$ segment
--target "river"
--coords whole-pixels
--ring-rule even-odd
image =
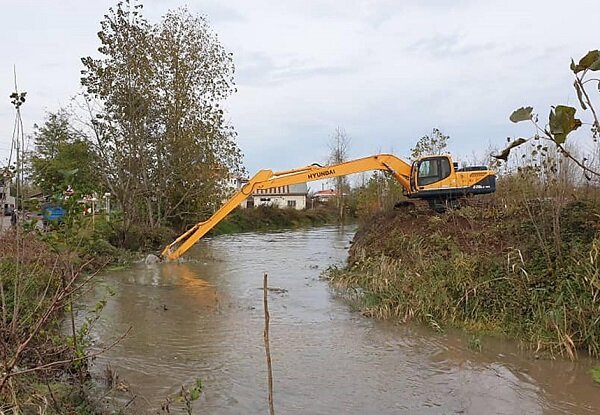
[[[267,378],[263,336],[262,275],[267,271],[270,287],[279,288],[268,295],[271,320],[270,340],[273,365],[275,410],[280,414],[600,414],[600,387],[594,384],[589,373],[594,362],[584,357],[575,363],[563,360],[537,360],[512,342],[484,338],[481,352],[469,348],[469,335],[453,332],[438,332],[415,325],[402,325],[365,318],[340,299],[319,276],[330,265],[343,263],[355,228],[323,227],[265,234],[249,233],[205,239],[190,251],[185,262],[153,265],[138,264],[132,268],[105,273],[79,311],[79,319],[110,287],[114,291],[93,331],[94,349],[105,347],[131,326],[131,333],[120,343],[97,358],[91,369],[99,378],[108,364],[128,390],[116,396],[123,403],[136,396],[130,407],[145,414],[198,377],[204,382],[204,393],[194,406],[198,414],[267,414]]]

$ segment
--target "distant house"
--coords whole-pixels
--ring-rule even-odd
[[[222,183],[225,188],[227,197],[232,196],[235,192],[240,190],[242,186],[246,184],[250,180],[240,176],[235,175],[231,175]]]
[[[323,189],[325,190],[318,191],[313,194],[313,196],[314,200],[321,203],[325,203],[330,200],[334,199],[337,195],[336,191],[333,189]]]
[[[240,205],[241,208],[252,208],[260,206],[270,206],[282,208],[293,208],[299,210],[307,208],[308,188],[306,183],[292,185],[275,187],[273,188],[256,190],[245,200]],[[237,176],[230,176],[227,180],[223,182],[223,186],[225,186],[227,198],[223,200],[223,204],[237,191],[239,191],[242,187],[248,183],[249,179]]]
[[[301,210],[307,208],[307,202],[308,188],[306,183],[302,183],[300,184],[282,186],[266,189],[259,189],[252,193],[245,201],[241,203],[241,208],[251,208],[259,206],[270,206],[282,208],[292,208],[297,210]]]
[[[3,215],[11,215],[15,207],[16,203],[15,197],[10,195],[10,183],[0,179],[0,202],[2,206]]]

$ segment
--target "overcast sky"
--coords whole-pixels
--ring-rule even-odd
[[[530,131],[507,121],[513,109],[526,104],[534,105],[545,118],[550,105],[576,102],[569,70],[570,57],[577,59],[591,49],[600,48],[600,0],[473,1],[461,0],[384,1],[234,0],[145,1],[144,14],[153,23],[169,9],[185,4],[193,12],[206,15],[225,48],[234,54],[238,92],[226,102],[229,118],[239,134],[238,143],[245,155],[245,164],[251,174],[261,168],[286,169],[326,160],[329,139],[337,126],[344,128],[351,137],[351,157],[358,157],[384,151],[406,156],[418,138],[437,127],[450,136],[453,153],[466,159],[474,153],[482,154],[491,145],[502,148],[507,137]],[[7,159],[15,114],[7,96],[13,91],[13,63],[17,69],[19,88],[29,93],[22,111],[26,132],[43,120],[44,113],[68,105],[71,97],[80,92],[80,58],[97,53],[99,21],[115,1],[47,0],[3,1],[0,28],[2,43],[0,67],[0,158]]]

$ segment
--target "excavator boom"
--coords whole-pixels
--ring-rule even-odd
[[[166,247],[161,254],[162,258],[170,261],[175,260],[182,255],[248,197],[258,190],[290,185],[325,179],[373,170],[382,170],[391,173],[404,189],[405,193],[410,197],[426,198],[430,195],[436,198],[440,198],[448,192],[467,194],[470,187],[474,190],[470,193],[488,193],[496,189],[487,190],[487,185],[478,187],[472,185],[490,177],[495,177],[493,172],[487,170],[468,173],[457,173],[449,156],[439,156],[423,158],[423,168],[419,159],[411,165],[391,154],[379,154],[371,156],[326,166],[316,164],[294,169],[274,172],[270,170],[261,170],[254,176],[219,209],[208,219],[195,225]],[[430,182],[422,182],[418,175],[423,170],[426,178],[431,177],[432,171],[441,178],[434,183]]]

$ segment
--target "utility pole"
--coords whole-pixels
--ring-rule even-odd
[[[26,100],[26,92],[19,92],[17,83],[16,66],[13,67],[14,76],[14,82],[15,90],[10,96],[11,102],[15,108],[16,113],[11,148],[11,156],[9,159],[9,169],[12,158],[12,149],[16,149],[16,180],[15,185],[16,189],[15,200],[15,206],[14,208],[17,214],[21,214],[20,210],[23,206],[22,199],[22,192],[23,170],[22,168],[23,158],[24,132],[20,109]]]

